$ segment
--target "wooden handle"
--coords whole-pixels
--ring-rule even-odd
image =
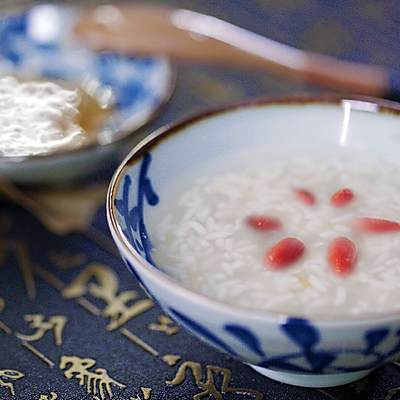
[[[223,64],[243,68],[252,68],[294,79],[298,79],[337,91],[379,97],[388,97],[399,90],[390,86],[390,73],[383,68],[339,60],[335,58],[293,48],[241,28],[213,17],[186,10],[136,4],[122,4],[117,6],[113,5],[102,6],[83,12],[75,27],[75,32],[86,41],[87,45],[98,51],[105,50],[127,55],[163,56],[198,63],[206,63]]]

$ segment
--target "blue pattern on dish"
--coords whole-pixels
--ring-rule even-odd
[[[12,74],[23,77],[61,79],[81,84],[90,80],[97,83],[99,92],[112,90],[115,110],[110,123],[103,129],[108,132],[123,132],[132,131],[147,122],[153,114],[155,109],[167,99],[171,88],[171,65],[166,59],[125,57],[109,53],[93,53],[77,43],[72,34],[72,27],[80,8],[45,4],[35,6],[27,10],[3,15],[0,21],[0,77]],[[49,34],[46,39],[40,31],[46,28]]]
[[[252,333],[248,328],[235,324],[225,324],[225,330],[233,336],[237,337],[243,343],[250,349],[255,353],[260,356],[265,356],[261,347],[261,343],[257,336]]]
[[[318,374],[333,373],[346,373],[373,369],[382,365],[384,359],[398,355],[400,348],[400,329],[394,333],[397,337],[392,349],[387,353],[381,353],[378,348],[385,340],[389,340],[390,328],[381,328],[366,331],[360,338],[360,347],[352,349],[334,349],[318,350],[316,347],[320,340],[320,330],[308,320],[296,318],[289,318],[286,322],[280,325],[281,331],[290,342],[298,347],[298,351],[288,353],[279,357],[270,357],[262,351],[260,346],[261,342],[257,335],[248,328],[237,324],[224,324],[223,329],[229,334],[228,338],[233,336],[250,350],[262,357],[258,365],[265,368],[300,373]],[[199,336],[204,338],[204,327],[184,315],[173,310],[169,310],[170,314],[182,324],[187,326]],[[347,366],[345,362],[338,363],[339,358],[356,354],[374,357],[371,361],[361,364],[356,368]],[[227,345],[220,336],[219,339],[223,344],[218,346],[227,352]],[[236,352],[230,352],[234,357]]]
[[[206,328],[196,321],[180,312],[174,309],[170,308],[169,310],[169,314],[174,320],[179,320],[181,325],[185,326],[189,330],[201,337],[207,339],[211,343],[230,354],[236,357],[236,352],[226,343],[219,337],[212,333],[210,329]]]
[[[125,227],[123,231],[131,244],[139,254],[149,262],[154,264],[151,257],[151,244],[144,221],[144,204],[146,200],[150,206],[156,206],[160,200],[152,187],[151,182],[147,175],[151,160],[151,155],[147,153],[142,161],[139,174],[137,203],[134,207],[130,208],[130,203],[129,194],[132,183],[131,177],[127,174],[124,178],[122,193],[122,197],[115,200],[115,207],[121,215],[124,220]]]
[[[240,343],[259,358],[258,366],[266,368],[296,373],[309,374],[346,373],[373,369],[381,366],[389,357],[394,359],[400,354],[400,326],[395,329],[383,326],[362,332],[358,341],[360,347],[346,348],[322,348],[322,343],[321,331],[317,325],[303,318],[290,318],[278,325],[284,339],[295,346],[296,350],[288,352],[278,357],[271,357],[264,351],[261,338],[252,330],[235,322],[221,321],[217,330],[208,328],[179,310],[170,307],[165,310],[169,315],[193,333],[219,348],[234,356],[238,355],[232,346],[232,339]],[[147,201],[150,206],[156,206],[159,202],[159,198],[152,188],[151,180],[148,175],[152,155],[146,153],[140,164],[136,204],[132,206],[129,196],[132,179],[128,172],[124,177],[121,197],[115,200],[115,205],[125,224],[124,233],[137,252],[152,264],[151,254],[151,246],[144,221],[144,202]],[[345,358],[363,354],[365,362],[355,367],[351,367],[351,361],[348,365]],[[127,264],[136,276],[135,268],[126,260]]]

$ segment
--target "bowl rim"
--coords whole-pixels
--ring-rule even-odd
[[[336,315],[325,318],[320,316],[312,317],[258,309],[236,305],[215,299],[194,291],[181,285],[178,281],[144,259],[133,247],[125,236],[117,219],[114,201],[117,191],[125,173],[131,165],[141,160],[144,153],[169,137],[184,131],[187,126],[195,124],[205,119],[210,118],[233,111],[260,106],[275,106],[295,105],[299,106],[314,105],[340,106],[343,101],[352,101],[371,104],[376,107],[375,113],[385,114],[400,115],[400,103],[375,97],[365,96],[324,93],[325,94],[309,94],[270,96],[260,96],[209,107],[175,120],[159,128],[136,144],[117,168],[112,177],[108,187],[106,198],[106,215],[111,235],[120,251],[128,255],[135,260],[135,267],[155,276],[157,280],[188,297],[197,304],[205,304],[231,315],[245,315],[247,319],[266,320],[281,323],[291,318],[304,318],[322,327],[332,325],[359,325],[367,323],[379,324],[394,320],[395,315],[400,317],[400,312],[395,311],[378,313],[368,313],[357,315]]]

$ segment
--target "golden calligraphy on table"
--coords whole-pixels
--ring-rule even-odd
[[[187,380],[189,370],[195,378],[195,385],[202,391],[192,397],[196,400],[208,396],[221,400],[224,392],[251,395],[257,400],[263,397],[260,392],[250,389],[229,387],[233,375],[229,370],[216,366],[208,365],[204,367],[205,380],[203,380],[203,368],[199,363],[192,361],[183,361],[180,355],[162,354],[125,327],[127,323],[136,317],[154,308],[154,303],[146,297],[142,298],[140,293],[134,290],[121,291],[119,285],[119,277],[113,269],[104,264],[93,262],[86,265],[79,265],[88,261],[85,255],[68,255],[64,252],[59,254],[52,254],[50,258],[62,269],[83,268],[67,285],[54,275],[37,264],[32,270],[32,276],[24,280],[26,288],[32,292],[33,282],[33,275],[37,275],[58,290],[64,299],[74,299],[77,303],[96,316],[106,317],[109,321],[106,328],[109,332],[118,330],[127,338],[153,356],[158,358],[171,368],[178,366],[175,376],[164,384],[168,386],[177,387]],[[48,332],[52,333],[56,347],[62,346],[64,331],[69,319],[63,315],[45,316],[41,314],[27,314],[22,317],[27,323],[27,329],[22,332],[16,332],[0,321],[0,330],[7,334],[12,334],[22,342],[23,346],[51,367],[57,365],[67,379],[75,380],[89,394],[93,396],[93,400],[104,400],[113,397],[113,387],[125,389],[127,385],[109,376],[106,369],[98,366],[95,359],[91,357],[80,357],[76,355],[62,355],[58,363],[51,360],[29,343],[40,341]],[[160,314],[156,321],[148,323],[147,328],[151,331],[171,336],[179,333],[179,329],[169,317]],[[11,369],[5,369],[0,372],[0,387],[6,388],[13,397],[15,394],[15,382],[25,377],[24,373]],[[25,244],[19,242],[18,246],[8,246],[14,253],[23,250],[22,255],[16,256],[16,260],[29,268],[34,264],[29,260],[29,251]],[[140,393],[126,400],[150,400],[154,389],[141,386]],[[57,393],[53,391],[48,394],[42,394],[38,400],[57,400]],[[85,296],[100,300],[105,305],[101,310]],[[7,307],[4,299],[0,296],[0,313]],[[214,376],[222,377],[221,388],[216,387]],[[7,257],[2,254],[2,261]]]
[[[62,332],[67,322],[67,317],[59,315],[50,317],[47,323],[44,319],[44,315],[37,314],[33,315],[25,315],[24,318],[26,321],[30,322],[29,327],[36,330],[36,332],[30,335],[16,332],[15,334],[18,338],[25,341],[35,341],[41,339],[48,330],[53,330],[54,334],[55,342],[56,346],[61,346],[62,342]]]
[[[166,381],[167,384],[176,386],[185,381],[187,370],[190,370],[194,376],[196,385],[205,391],[192,397],[197,400],[205,396],[211,395],[216,399],[222,399],[222,393],[229,393],[231,392],[239,394],[240,393],[249,395],[253,395],[256,400],[260,400],[264,397],[261,393],[255,390],[240,388],[231,388],[229,385],[233,374],[227,369],[212,365],[206,365],[206,380],[202,382],[202,368],[199,363],[191,361],[187,361],[182,363],[179,368],[174,379],[170,381]],[[218,375],[222,375],[222,380],[221,389],[218,391],[215,385],[214,374]]]
[[[15,380],[20,379],[25,375],[19,371],[8,369],[4,370],[0,370],[0,387],[5,387],[9,389],[12,396],[13,395],[15,394],[14,389],[13,383],[11,381]],[[5,380],[9,380],[10,381],[5,381]]]
[[[40,395],[39,400],[56,400],[58,398],[56,394],[54,392],[50,392],[50,397],[46,395]]]
[[[151,396],[151,390],[150,388],[146,388],[142,387],[141,390],[143,396],[143,400],[149,400]],[[130,399],[128,400],[141,400],[139,396],[135,396],[137,397],[130,397]]]
[[[100,394],[101,399],[105,399],[106,393],[111,399],[112,395],[111,384],[115,385],[121,388],[125,388],[126,386],[116,381],[108,376],[107,371],[103,368],[96,368],[94,372],[88,370],[95,365],[96,361],[90,358],[81,358],[74,356],[62,356],[60,361],[59,368],[65,370],[64,375],[67,379],[75,378],[79,380],[79,385],[84,386],[85,384],[87,393],[91,393],[95,395]]]
[[[179,332],[179,327],[176,326],[170,318],[164,315],[161,315],[158,319],[159,323],[151,323],[147,326],[150,330],[154,330],[164,332],[169,336]]]
[[[119,282],[116,273],[110,268],[104,265],[96,263],[91,263],[65,288],[61,292],[64,298],[78,298],[83,296],[88,292],[94,297],[102,300],[106,303],[106,307],[102,310],[102,315],[111,319],[111,321],[106,328],[111,331],[120,327],[131,319],[148,310],[154,306],[153,302],[149,299],[136,300],[139,296],[138,291],[130,290],[119,293]],[[91,282],[94,278],[96,283]],[[134,303],[128,306],[132,302]]]

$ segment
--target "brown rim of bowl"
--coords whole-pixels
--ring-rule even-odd
[[[180,132],[187,126],[198,122],[205,118],[242,108],[267,105],[314,104],[340,105],[341,101],[352,100],[374,104],[378,106],[378,112],[400,115],[400,103],[372,97],[333,94],[313,95],[278,96],[270,97],[265,96],[247,99],[218,106],[211,107],[204,110],[179,119],[158,129],[138,143],[129,153],[114,173],[108,188],[106,200],[106,208],[107,218],[113,239],[119,242],[119,246],[123,246],[125,252],[129,253],[146,272],[157,277],[156,279],[169,285],[176,291],[182,292],[197,304],[206,304],[215,308],[226,311],[228,314],[243,315],[252,319],[265,319],[271,322],[282,322],[290,318],[302,316],[249,308],[230,304],[193,291],[181,285],[178,281],[167,274],[141,257],[128,241],[122,231],[121,227],[117,221],[116,213],[113,201],[125,170],[142,157],[143,153],[154,147],[167,136]],[[386,313],[367,314],[356,316],[350,316],[340,315],[324,318],[320,316],[313,318],[306,316],[305,318],[320,326],[325,326],[330,324],[341,325],[356,325],[370,322],[377,323],[382,323],[393,320],[393,317],[400,314],[393,311]]]
[[[376,104],[380,113],[400,114],[400,103],[384,99],[366,96],[336,94],[334,93],[323,93],[321,94],[302,94],[270,96],[259,96],[209,107],[177,119],[159,128],[140,141],[124,160],[123,163],[129,165],[129,161],[134,162],[135,159],[140,157],[143,152],[148,150],[164,139],[164,136],[179,131],[192,124],[203,119],[237,109],[257,106],[293,104],[335,104],[339,105],[343,101],[348,100]]]

